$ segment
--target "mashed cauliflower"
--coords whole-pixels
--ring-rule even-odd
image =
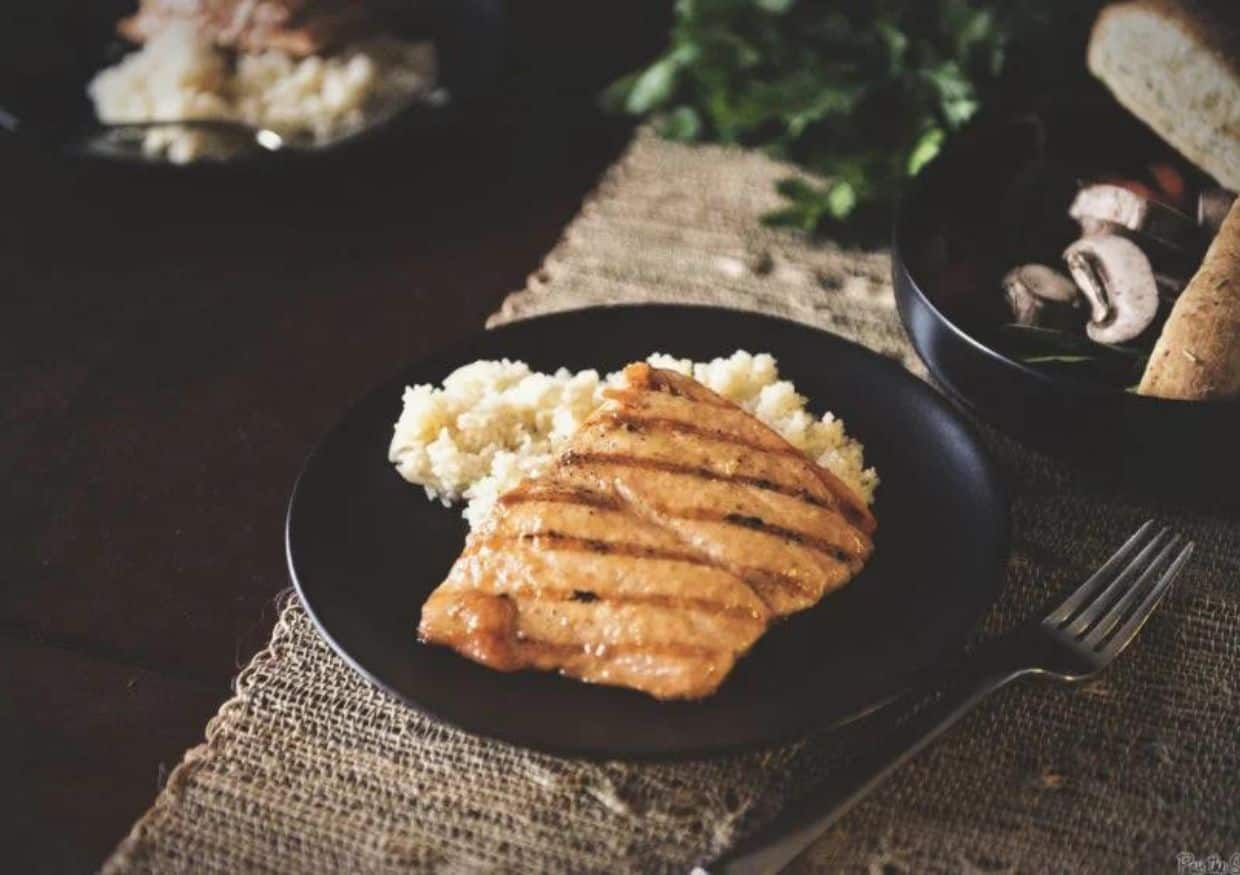
[[[448,375],[440,389],[427,384],[405,388],[403,411],[396,425],[388,456],[404,479],[424,487],[429,497],[447,504],[465,501],[464,515],[472,527],[481,522],[498,496],[522,480],[546,469],[561,446],[603,402],[602,390],[623,380],[618,373],[602,378],[595,369],[573,373],[563,368],[550,375],[532,371],[525,363],[503,360],[473,362]],[[740,352],[702,364],[657,353],[646,359],[651,365],[688,375],[747,410],[871,502],[879,478],[873,468],[865,468],[861,443],[845,434],[844,424],[828,412],[818,419],[805,410],[806,401],[789,381],[779,379],[777,362],[771,355]]]
[[[369,114],[432,88],[435,62],[431,44],[412,44],[382,37],[328,57],[314,56],[298,59],[274,50],[236,56],[235,63],[222,51],[203,41],[190,24],[171,24],[115,66],[101,71],[87,87],[99,118],[106,123],[212,120],[239,121],[256,128],[269,128],[286,136],[307,135],[321,142],[362,128]],[[224,140],[211,130],[169,126],[149,130],[142,145],[148,154],[164,154],[178,164],[220,152]]]

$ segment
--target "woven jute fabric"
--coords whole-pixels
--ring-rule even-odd
[[[831,775],[859,744],[872,742],[892,721],[884,714],[777,749],[709,761],[662,764],[588,763],[531,753],[440,726],[367,684],[324,644],[296,600],[287,602],[269,645],[236,680],[236,694],[207,726],[205,743],[188,752],[155,802],[106,864],[106,871],[373,872],[402,870],[575,872],[676,871],[718,852]],[[1156,507],[1133,495],[1102,489],[1007,439],[985,432],[1013,492],[1014,547],[1005,588],[978,635],[996,635],[1087,574],[1147,516],[1167,517],[1198,542],[1191,566],[1130,651],[1098,680],[1076,688],[1030,683],[1010,688],[989,700],[858,807],[796,864],[805,871],[1170,871],[1183,855],[1229,861],[1240,843],[1240,524],[1221,515]],[[895,317],[886,253],[849,250],[762,228],[757,218],[776,202],[770,183],[790,170],[751,152],[669,144],[642,133],[592,196],[526,289],[509,297],[491,324],[582,306],[642,302],[694,302],[774,313],[839,333],[921,370]]]

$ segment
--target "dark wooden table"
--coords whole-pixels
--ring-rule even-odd
[[[0,143],[0,286],[3,290],[0,455],[3,536],[0,543],[0,832],[7,871],[80,871],[95,868],[149,804],[183,751],[199,742],[208,719],[229,694],[229,681],[269,636],[276,596],[288,586],[282,542],[283,509],[306,451],[351,400],[407,362],[476,329],[509,291],[520,287],[627,139],[631,126],[597,111],[597,87],[656,51],[668,20],[662,3],[605,10],[541,2],[513,21],[514,52],[529,76],[457,131],[307,172],[228,175],[127,174],[79,167]],[[609,35],[602,44],[583,39],[588,33]]]

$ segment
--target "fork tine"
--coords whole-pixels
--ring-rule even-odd
[[[1105,613],[1083,639],[1085,644],[1092,647],[1099,643],[1108,633],[1119,625],[1133,604],[1147,592],[1149,582],[1156,580],[1167,564],[1167,560],[1182,544],[1184,539],[1177,534],[1170,538],[1137,579],[1130,584],[1122,595]]]
[[[1090,600],[1078,616],[1064,628],[1073,635],[1081,635],[1088,629],[1109,609],[1119,594],[1130,588],[1131,581],[1144,569],[1148,567],[1150,559],[1170,530],[1164,527],[1142,549],[1138,554],[1108,586]]]
[[[1063,603],[1045,618],[1047,622],[1055,626],[1062,625],[1075,613],[1096,588],[1107,580],[1144,542],[1148,534],[1155,524],[1154,520],[1150,519],[1140,526],[1128,540],[1083,584],[1067,597]]]
[[[1137,634],[1190,558],[1196,544],[1190,540],[1181,550],[1175,559],[1129,619],[1105,644],[1096,648],[1104,658],[1109,660],[1119,654]]]

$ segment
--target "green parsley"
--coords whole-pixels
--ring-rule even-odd
[[[820,185],[789,178],[778,185],[787,205],[764,218],[768,223],[818,231],[867,216],[886,222],[903,181],[931,161],[949,136],[1018,79],[1026,90],[1043,88],[1069,74],[1082,75],[1084,34],[1097,6],[1089,0],[1006,0],[989,4],[974,0],[678,0],[669,47],[651,65],[614,83],[604,97],[610,106],[638,116],[654,115],[661,135],[676,140],[700,140],[763,148],[776,157],[797,163],[824,180]]]

